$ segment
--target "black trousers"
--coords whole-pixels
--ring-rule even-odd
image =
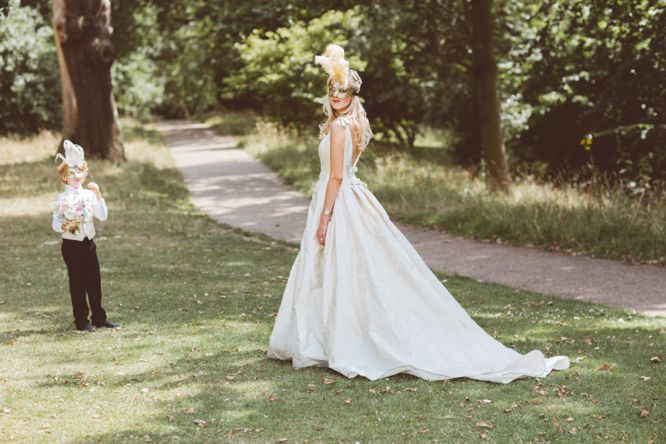
[[[92,312],[92,324],[101,324],[108,318],[101,304],[101,280],[100,269],[96,251],[96,245],[94,241],[86,237],[83,241],[64,239],[61,248],[62,255],[67,266],[69,281],[69,286],[74,317],[76,326],[80,327],[88,323],[89,305]]]

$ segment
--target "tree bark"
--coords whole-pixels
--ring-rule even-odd
[[[112,31],[110,24],[110,0],[52,0],[54,34],[61,75],[63,110],[63,126],[62,135],[64,139],[69,139],[83,147],[87,157],[94,157],[116,161],[125,160],[124,149],[120,132],[120,126],[115,102],[112,91],[111,68],[114,58],[114,54],[110,39]]]
[[[492,188],[506,191],[510,182],[501,127],[499,93],[497,85],[497,66],[494,53],[495,45],[495,25],[492,13],[492,0],[471,0],[471,13],[473,32],[473,54],[472,67],[474,88],[479,117],[479,125],[481,145],[487,165],[487,174]]]

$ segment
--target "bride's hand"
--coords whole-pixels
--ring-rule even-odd
[[[323,215],[320,217],[320,221],[319,226],[317,232],[317,240],[319,244],[323,247],[325,244],[325,239],[328,225],[330,218],[329,216]]]

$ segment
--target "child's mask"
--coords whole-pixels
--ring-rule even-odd
[[[70,179],[81,179],[85,178],[86,175],[84,171],[77,167],[68,167],[67,174],[67,178]]]

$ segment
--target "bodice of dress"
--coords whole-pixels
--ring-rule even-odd
[[[351,127],[349,119],[345,117],[340,117],[338,118],[345,129],[345,140],[343,165],[344,177],[350,177],[355,178],[355,174],[357,170],[356,164],[358,160],[352,164],[353,149],[351,131]],[[318,151],[320,162],[320,180],[329,176],[330,172],[330,129],[319,144]]]

